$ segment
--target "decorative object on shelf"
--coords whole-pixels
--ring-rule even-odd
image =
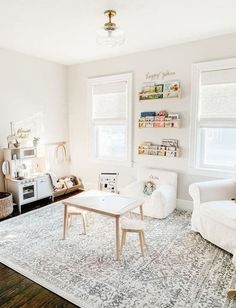
[[[11,131],[11,135],[7,136],[8,149],[9,148],[15,148],[17,145],[17,148],[20,144],[17,138],[18,138],[15,132],[15,127],[14,122],[10,122]]]
[[[162,156],[169,157],[179,157],[180,155],[180,150],[178,144],[178,140],[176,139],[163,139],[161,144],[160,145],[156,144],[154,144],[151,142],[145,142],[138,147],[138,154]]]
[[[169,113],[169,115],[167,111],[161,111],[157,112],[141,112],[141,116],[139,119],[139,128],[180,128],[180,117],[178,113]]]
[[[40,139],[39,137],[33,137],[33,143],[34,147],[37,147],[39,143]]]
[[[111,21],[112,17],[116,16],[116,11],[114,10],[105,10],[104,15],[108,17],[109,21],[104,24],[103,28],[101,28],[96,31],[97,33],[97,43],[101,45],[112,46],[110,47],[115,46],[123,44],[125,40],[124,31],[118,28],[114,22]]]
[[[117,185],[117,181],[119,173],[101,173],[99,176],[99,189],[103,191],[106,191],[114,193],[118,193]]]
[[[172,80],[174,81],[164,81],[163,83],[153,82],[144,82],[142,88],[141,92],[139,94],[139,99],[140,101],[147,100],[159,99],[168,98],[180,98],[180,82],[176,80]]]
[[[17,130],[17,134],[15,134],[19,137],[17,138],[25,139],[29,138],[31,133],[31,129],[26,129],[20,128]]]
[[[8,148],[11,149],[16,149],[26,147],[33,147],[31,146],[37,147],[40,139],[39,137],[33,137],[32,134],[32,130],[30,129],[18,128],[17,131],[16,131],[14,122],[10,122],[11,130],[11,135],[7,136]]]

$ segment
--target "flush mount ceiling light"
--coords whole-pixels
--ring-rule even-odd
[[[97,43],[101,45],[111,46],[115,46],[123,44],[125,40],[124,35],[124,31],[118,28],[117,27],[115,23],[111,21],[112,17],[114,17],[116,15],[116,11],[114,10],[106,10],[103,14],[109,18],[109,21],[104,24],[104,27],[97,30]]]

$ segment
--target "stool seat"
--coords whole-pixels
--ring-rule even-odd
[[[144,221],[140,220],[137,220],[125,218],[121,220],[121,227],[122,229],[131,230],[144,230],[145,224],[144,225]]]

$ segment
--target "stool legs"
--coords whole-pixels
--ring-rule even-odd
[[[67,223],[67,228],[69,228],[71,224],[71,216],[72,215],[68,214]]]
[[[125,245],[126,235],[126,231],[124,230],[122,230],[121,246],[120,250],[120,254],[122,255],[123,249],[124,243]]]
[[[142,230],[137,230],[133,231],[132,229],[132,231],[130,230],[122,229],[121,244],[120,249],[120,253],[122,256],[124,245],[125,245],[126,237],[127,232],[131,232],[138,233],[139,237],[141,253],[142,256],[144,256],[144,245],[146,246],[144,234],[144,231]]]
[[[148,246],[146,244],[144,233],[144,231],[141,231],[143,242],[144,246]]]
[[[83,224],[84,233],[85,235],[87,234],[88,222],[86,213],[82,213],[78,215],[81,215]],[[70,226],[71,224],[72,216],[74,216],[74,215],[69,213],[69,215],[67,212],[66,221],[66,232],[67,230]],[[75,215],[77,215],[76,213]]]
[[[138,232],[139,236],[140,244],[141,251],[141,255],[144,256],[144,245],[143,236],[143,232],[141,231]]]
[[[88,221],[87,223],[87,218],[85,213],[81,213],[83,223],[84,233],[86,236],[87,232],[87,225]]]

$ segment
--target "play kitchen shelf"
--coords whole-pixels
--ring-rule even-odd
[[[141,112],[141,115],[138,121],[138,127],[141,128],[180,128],[181,126],[181,122],[180,115],[177,113],[169,113],[166,111],[161,111],[157,112],[153,111],[154,112]]]
[[[176,139],[163,139],[161,144],[154,144],[151,142],[145,142],[138,147],[138,154],[141,155],[151,155],[165,157],[179,157],[180,155],[180,149],[178,145],[178,140]]]

